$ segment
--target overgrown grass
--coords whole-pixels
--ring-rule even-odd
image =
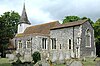
[[[0,66],[12,66],[12,64],[10,63],[4,63],[0,64]]]
[[[4,58],[0,58],[0,64],[5,63],[10,63],[9,60],[10,59]]]
[[[86,61],[82,61],[83,65],[84,66],[96,66],[97,61],[99,61],[100,59],[100,58],[99,56],[96,60],[95,58],[95,62],[93,58],[91,59],[92,58],[87,58]]]
[[[11,66],[11,62],[10,64],[9,59],[5,58],[0,58],[0,66]]]
[[[96,65],[96,61],[91,61],[93,60],[89,61],[88,60],[86,61],[82,61],[83,65],[84,66],[95,66]]]
[[[86,59],[86,61],[82,61],[83,66],[95,66],[97,61],[98,61],[100,60],[99,56],[96,60],[96,61],[93,61],[93,59],[88,59],[90,58]],[[12,65],[9,60],[10,59],[4,58],[0,58],[0,66],[12,66]],[[55,66],[67,66],[64,64],[55,64],[57,65],[52,65]]]

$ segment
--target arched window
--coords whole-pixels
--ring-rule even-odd
[[[18,42],[18,48],[22,48],[22,41],[20,39]]]
[[[52,49],[56,49],[56,38],[51,38],[52,48]]]
[[[47,38],[43,38],[42,41],[42,49],[47,49]]]
[[[86,47],[91,47],[91,34],[89,29],[87,29],[86,32],[85,37],[86,37],[85,41],[86,39]]]
[[[27,44],[27,48],[31,48],[31,40],[27,40],[26,43]]]

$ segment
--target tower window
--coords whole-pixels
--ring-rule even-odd
[[[46,42],[47,38],[43,38],[42,41],[42,49],[47,49],[47,47],[45,46],[47,46]]]

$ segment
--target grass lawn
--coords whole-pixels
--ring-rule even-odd
[[[2,63],[4,64],[0,64],[0,66],[12,66],[12,64],[10,63]]]
[[[96,65],[96,61],[91,61],[93,60],[89,61],[88,60],[86,61],[82,61],[83,65],[84,66],[95,66]]]
[[[0,66],[11,66],[11,64],[7,58],[0,58]]]
[[[9,60],[6,58],[0,58],[0,64],[3,63],[9,63]]]
[[[100,58],[97,58],[96,61],[93,61],[93,59],[86,59],[86,61],[82,61],[83,66],[95,66],[97,61],[99,61],[100,59]],[[10,59],[4,58],[0,58],[0,66],[12,66],[12,65],[9,60]],[[55,66],[67,66],[63,64],[59,64],[57,65],[52,65]]]
[[[100,57],[99,57],[95,60],[97,61],[92,61],[94,60],[89,58],[87,59],[85,60],[87,61],[82,61],[83,66],[96,66],[96,62],[100,60]],[[67,66],[63,64],[59,64],[61,65],[53,65],[56,66]]]
[[[83,65],[84,66],[96,66],[96,62],[100,60],[100,57],[99,57],[95,60],[97,61],[93,61],[93,59],[86,59],[86,61],[82,61]]]

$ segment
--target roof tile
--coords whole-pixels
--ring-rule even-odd
[[[75,26],[80,25],[87,21],[87,19],[83,20],[80,20],[72,22],[64,23],[66,24],[61,24],[55,27],[51,28],[51,30],[58,29],[62,28]]]

